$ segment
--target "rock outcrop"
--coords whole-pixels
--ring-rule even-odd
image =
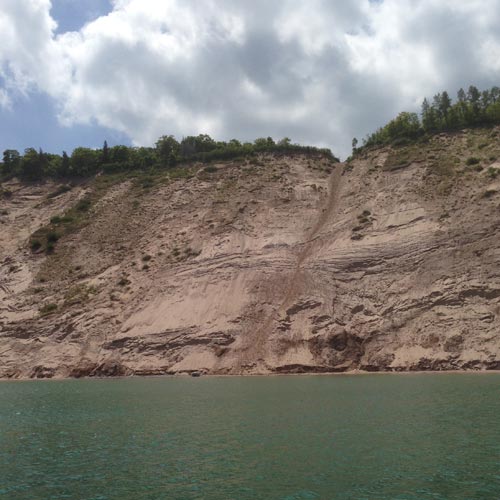
[[[111,179],[103,190],[104,179],[95,179],[49,199],[55,184],[25,185],[12,181],[4,185],[12,194],[0,202],[0,377],[30,377],[143,375],[186,373],[234,374],[475,369],[500,369],[500,181],[496,180],[500,147],[498,131],[476,130],[434,137],[430,142],[398,149],[384,148],[365,152],[345,165],[317,156],[263,156],[260,160],[223,163],[207,171],[203,165],[192,165],[181,175],[157,178],[143,186],[137,179]],[[97,181],[101,187],[81,225],[61,236],[52,254],[31,251],[29,244],[30,235],[95,190]],[[482,169],[465,165],[468,156],[480,156]]]

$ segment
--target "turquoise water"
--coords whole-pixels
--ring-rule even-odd
[[[407,375],[227,378],[181,378],[16,382],[0,382],[0,499],[118,499],[122,500],[165,499],[489,499],[500,499],[500,374],[470,375]]]

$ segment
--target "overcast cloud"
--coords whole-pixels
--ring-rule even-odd
[[[150,145],[162,134],[186,135],[208,133],[218,139],[253,139],[260,136],[291,137],[294,141],[331,147],[338,154],[348,154],[352,137],[362,138],[402,110],[418,110],[422,99],[446,88],[454,95],[459,87],[475,84],[483,89],[500,83],[500,0],[388,0],[375,2],[367,0],[114,0],[109,12],[84,25],[79,31],[61,32],[52,16],[50,0],[0,0],[0,107],[11,110],[20,95],[45,94],[56,101],[59,121],[65,125],[94,124],[124,133],[136,145]]]

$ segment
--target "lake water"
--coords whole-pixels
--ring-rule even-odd
[[[500,375],[494,374],[313,376],[235,378],[164,378],[14,382],[0,382],[0,499],[154,500],[159,499],[402,499],[500,499]]]

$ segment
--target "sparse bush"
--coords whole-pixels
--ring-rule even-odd
[[[121,277],[117,284],[122,287],[124,287],[130,284],[130,281],[124,276],[122,277]]]
[[[155,184],[154,179],[150,177],[143,179],[141,183],[141,187],[146,190],[152,188]]]
[[[399,137],[395,139],[394,139],[391,144],[395,147],[401,147],[409,145],[412,141],[408,138],[406,137]]]
[[[498,169],[491,167],[487,171],[490,178],[495,179],[498,175]]]
[[[88,198],[83,198],[76,204],[75,209],[80,212],[85,212],[89,210],[91,206],[91,200]]]
[[[40,249],[42,247],[42,243],[37,239],[34,239],[30,241],[30,247],[32,251],[36,251]]]
[[[151,260],[152,259],[151,255],[145,255],[142,257],[142,261],[145,262],[147,262]]]
[[[469,157],[466,161],[466,165],[469,166],[471,166],[476,165],[480,163],[480,159],[479,159],[476,157]]]
[[[218,171],[217,167],[213,166],[214,165],[210,165],[206,167],[205,167],[203,171],[207,173],[214,173]]]
[[[48,200],[49,199],[54,198],[71,190],[71,186],[67,185],[61,185],[55,190],[47,195]]]
[[[50,219],[50,223],[54,225],[65,224],[73,222],[74,218],[68,215],[64,215],[62,216],[55,216]]]
[[[58,233],[54,231],[51,231],[47,233],[46,238],[48,243],[54,243],[58,241],[59,237]]]
[[[53,303],[48,303],[39,308],[39,312],[41,316],[45,316],[50,314],[56,311],[58,307],[57,304]]]
[[[188,179],[194,177],[193,173],[190,169],[183,167],[182,168],[178,168],[174,169],[169,172],[169,177],[172,179]]]
[[[97,293],[97,289],[93,286],[89,286],[85,284],[74,285],[67,293],[66,292],[64,306],[68,306],[87,302],[90,298],[90,296]]]

